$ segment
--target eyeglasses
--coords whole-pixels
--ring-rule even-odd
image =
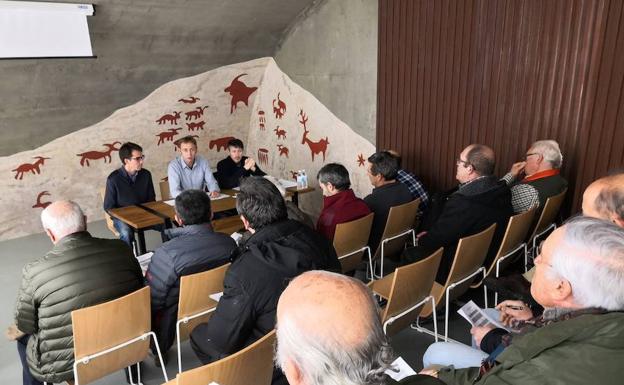
[[[542,155],[538,153],[527,153],[525,156],[525,160],[527,160],[529,156],[538,155]]]
[[[143,161],[145,159],[145,155],[141,155],[143,156],[135,157],[131,157],[128,159],[134,160],[138,162],[139,161]]]

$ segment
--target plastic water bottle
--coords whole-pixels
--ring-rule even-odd
[[[303,187],[301,188],[305,189],[308,188],[308,183],[307,176],[305,170],[302,170],[303,180],[303,184],[302,182]]]
[[[299,190],[304,188],[304,176],[302,170],[298,170],[297,173],[297,189]]]

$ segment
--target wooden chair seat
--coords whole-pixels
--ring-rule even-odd
[[[338,224],[335,231],[333,244],[341,264],[343,273],[349,272],[355,270],[361,262],[365,253],[368,253],[369,265],[371,262],[371,254],[370,249],[367,245],[374,217],[374,213],[371,213],[361,218],[349,222]]]

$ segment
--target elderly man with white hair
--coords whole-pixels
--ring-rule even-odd
[[[543,207],[547,199],[562,192],[567,186],[567,182],[560,174],[560,169],[563,159],[558,143],[553,140],[541,140],[532,144],[525,156],[525,161],[520,162],[513,164],[510,171],[502,178],[510,187],[512,195],[512,205],[515,213],[520,213],[535,207]],[[524,178],[520,179],[521,174],[524,174]]]
[[[311,271],[302,274],[293,280],[280,297],[277,309],[277,337],[276,364],[283,370],[290,385],[376,385],[397,384],[384,372],[390,368],[393,360],[393,353],[383,332],[376,302],[368,288],[355,279],[334,273],[319,271]],[[425,376],[413,376],[402,379],[401,384],[440,384],[438,380]]]
[[[139,264],[126,244],[119,240],[100,239],[92,237],[86,230],[86,218],[78,205],[70,201],[57,201],[48,206],[41,214],[42,226],[55,247],[46,255],[24,266],[15,313],[15,323],[7,332],[7,337],[17,341],[18,350],[23,368],[23,384],[59,383],[73,379],[74,352],[73,348],[71,311],[117,298],[143,287],[143,278]]]
[[[472,332],[477,344],[489,354],[457,344],[453,347],[452,357],[447,357],[447,365],[455,357],[464,360],[469,356],[475,358],[474,366],[461,369],[456,366],[448,366],[438,370],[424,370],[424,374],[436,376],[447,384],[505,384],[509,385],[556,384],[621,384],[621,365],[624,355],[624,229],[604,220],[577,216],[552,233],[545,241],[535,261],[536,269],[531,285],[531,294],[545,310],[542,316],[533,319],[531,311],[518,301],[506,301],[499,305],[502,322],[519,330],[519,335],[490,327],[473,328]],[[430,349],[438,349],[443,343],[433,344],[425,355],[425,365],[440,363],[427,361]]]

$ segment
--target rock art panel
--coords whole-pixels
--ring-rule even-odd
[[[34,159],[38,159],[33,163],[26,163],[19,165],[16,169],[10,170],[16,173],[15,174],[14,179],[22,180],[25,173],[31,172],[33,174],[41,174],[40,167],[44,165],[45,160],[52,159],[48,157],[36,156],[35,155]]]
[[[224,137],[216,139],[210,141],[209,145],[209,149],[216,149],[217,152],[221,151],[221,149],[226,150],[227,148],[227,144],[230,140],[235,139],[235,137],[229,136],[225,137]]]
[[[188,98],[182,98],[177,101],[180,102],[187,104],[193,104],[200,100],[202,100],[198,97],[192,96]]]
[[[44,209],[53,202],[49,202],[51,201],[42,202],[42,197],[45,196],[50,196],[49,192],[47,191],[41,191],[37,196],[36,200],[36,204],[31,207],[34,208],[40,208]]]
[[[249,87],[243,82],[239,79],[243,76],[248,75],[245,73],[243,73],[234,78],[229,86],[223,90],[231,95],[230,114],[232,114],[237,107],[238,102],[243,102],[248,107],[248,100],[250,95],[257,90],[258,87]]]
[[[89,160],[95,160],[104,159],[104,163],[111,163],[112,159],[111,153],[114,151],[119,151],[119,148],[114,145],[121,145],[121,143],[117,141],[109,144],[105,143],[103,146],[109,148],[104,151],[89,151],[75,155],[81,157],[80,161],[80,165],[89,167],[90,165]]]
[[[163,115],[158,119],[155,121],[160,125],[170,123],[174,125],[178,125],[178,119],[180,119],[180,112],[174,111],[173,114],[167,114]]]
[[[284,115],[286,112],[286,105],[280,98],[280,94],[278,91],[277,98],[273,100],[273,110],[276,119],[282,119]]]
[[[288,158],[289,150],[288,148],[280,144],[278,144],[277,147],[279,152],[279,156],[284,156],[287,158]]]

